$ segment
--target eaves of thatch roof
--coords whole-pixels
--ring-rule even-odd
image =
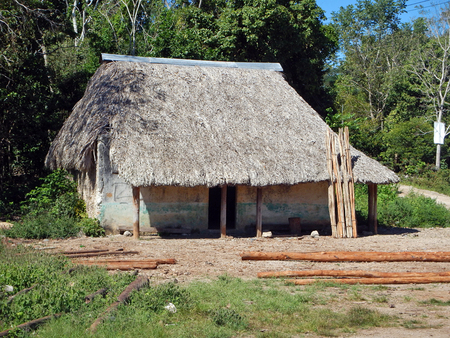
[[[84,97],[78,102],[54,141],[46,158],[46,165],[51,168],[59,167],[87,171],[93,163],[93,151],[99,134],[110,134],[110,159],[120,176],[133,186],[166,185],[195,186],[199,185],[214,186],[224,184],[244,184],[259,186],[325,181],[329,179],[326,163],[325,137],[328,126],[314,110],[287,83],[280,72],[256,69],[239,69],[126,62],[112,62],[101,65],[88,84]],[[352,147],[353,172],[357,182],[381,184],[399,181],[393,172]]]

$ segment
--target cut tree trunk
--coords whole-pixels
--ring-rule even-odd
[[[411,277],[425,277],[446,276],[450,276],[450,272],[392,272],[394,273],[386,272],[367,271],[355,270],[344,271],[336,270],[307,270],[303,271],[277,271],[261,272],[257,274],[258,278],[287,277],[317,277],[321,276],[336,277],[355,277],[378,278],[388,278]]]
[[[139,254],[139,252],[137,251],[103,251],[101,252],[89,253],[69,254],[65,254],[65,256],[69,258],[86,257],[94,257],[110,255],[130,255]]]
[[[107,292],[107,288],[102,288],[97,291],[86,296],[85,297],[85,303],[87,304],[91,302],[95,297],[95,296],[100,295],[105,296]]]
[[[61,252],[61,254],[66,255],[82,254],[99,253],[103,252],[107,252],[110,250],[108,249],[94,249],[92,250],[81,250],[69,251],[65,251]]]
[[[432,277],[402,277],[394,278],[396,277],[388,278],[345,278],[339,279],[335,278],[329,279],[294,279],[286,280],[286,283],[292,283],[296,285],[307,285],[315,283],[322,282],[344,284],[418,284],[441,283],[450,283],[450,276],[436,276]]]
[[[9,297],[8,296],[7,303],[8,304],[13,301],[14,298],[22,294],[23,294],[27,293],[33,289],[38,285],[36,284],[28,288],[26,288]]]
[[[122,270],[145,269],[156,269],[159,264],[176,264],[175,259],[159,259],[157,260],[109,260],[111,261],[103,260],[96,260],[92,261],[86,260],[82,260],[74,261],[75,264],[89,265],[106,266],[106,270]]]
[[[242,260],[304,260],[311,261],[334,262],[350,261],[361,262],[383,262],[406,261],[419,261],[442,262],[450,262],[450,252],[312,252],[306,253],[284,252],[245,252],[241,254]]]

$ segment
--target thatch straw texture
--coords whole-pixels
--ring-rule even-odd
[[[125,62],[112,62],[100,66],[88,85],[84,96],[77,104],[54,141],[47,156],[46,165],[51,168],[61,167],[86,171],[93,165],[93,151],[97,137],[103,133],[110,133],[110,159],[120,176],[133,186],[166,185],[195,186],[199,185],[214,186],[224,184],[245,184],[260,186],[324,181],[329,179],[326,163],[325,137],[327,125],[320,117],[288,84],[279,72],[260,70],[195,67]],[[356,150],[351,149],[355,181],[380,184],[399,181],[393,172]]]

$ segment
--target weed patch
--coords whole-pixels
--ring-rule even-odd
[[[446,306],[450,306],[450,301],[443,301],[433,298],[430,299],[426,301],[422,301],[421,304],[431,305]]]

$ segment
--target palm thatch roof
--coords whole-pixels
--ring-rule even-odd
[[[314,110],[307,104],[285,80],[280,72],[255,69],[241,69],[126,62],[112,62],[102,64],[89,82],[84,96],[76,105],[51,146],[46,159],[46,165],[53,169],[58,167],[87,171],[94,163],[94,151],[97,138],[102,134],[110,134],[110,158],[120,177],[134,186],[167,185],[194,186],[200,185],[213,186],[224,184],[244,184],[259,186],[325,181],[329,179],[326,163],[325,137],[328,126]],[[391,171],[352,147],[353,171],[357,182],[381,184],[398,181],[398,177]]]

